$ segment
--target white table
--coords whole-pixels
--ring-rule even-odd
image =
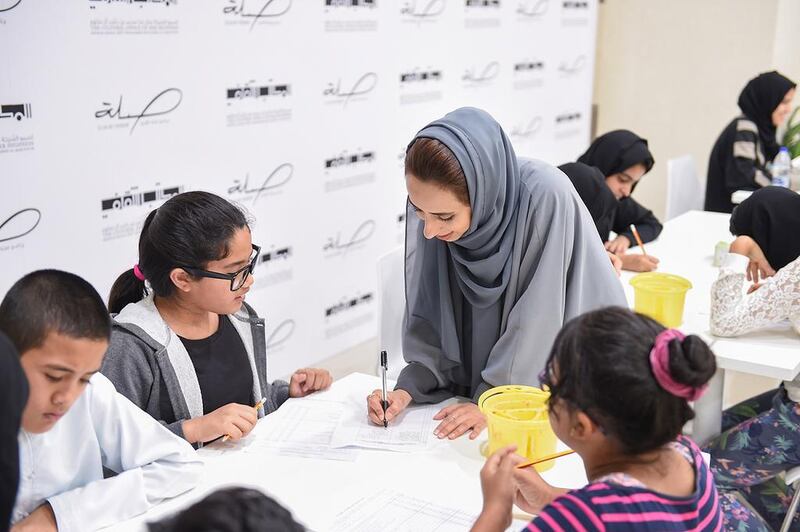
[[[751,196],[754,191],[750,190],[737,190],[731,194],[731,203],[737,205],[741,203]],[[800,194],[800,190],[794,190],[799,194]]]
[[[722,399],[725,371],[729,370],[791,381],[800,373],[800,339],[787,323],[770,329],[733,338],[719,338],[712,336],[709,329],[711,286],[718,276],[718,268],[713,266],[714,248],[719,241],[731,242],[734,237],[728,232],[730,215],[699,211],[690,211],[665,223],[664,228],[658,240],[644,245],[648,253],[660,259],[658,271],[682,276],[691,281],[693,288],[687,293],[684,311],[684,321],[680,328],[685,332],[700,335],[710,343],[717,359],[718,371],[705,395],[696,404],[696,416],[693,426],[693,438],[703,443],[720,432],[722,407]],[[634,303],[634,292],[629,282],[635,273],[623,272],[622,279],[628,301],[632,308]],[[631,253],[640,253],[637,247]]]
[[[461,509],[477,515],[482,506],[479,472],[485,460],[479,453],[479,445],[488,438],[486,430],[477,440],[469,440],[466,436],[444,443],[431,451],[418,453],[405,453],[363,450],[355,462],[348,462],[286,456],[270,452],[259,454],[235,452],[220,456],[203,449],[198,452],[206,464],[205,478],[201,485],[188,493],[156,506],[144,515],[114,526],[112,530],[146,531],[145,523],[162,518],[188,506],[220,487],[235,485],[244,485],[258,488],[275,498],[291,510],[297,520],[302,522],[311,530],[327,530],[335,516],[367,490],[377,490],[388,487],[433,503]],[[377,377],[355,373],[335,382],[327,395],[327,399],[348,401],[355,408],[363,410],[366,419],[366,395],[381,384]],[[554,468],[542,474],[546,481],[559,486],[573,488],[585,485],[586,478],[582,462],[577,454],[557,459]],[[267,430],[272,420],[271,415],[259,421]],[[516,531],[524,526],[524,521],[515,521]],[[414,532],[426,532],[417,528]]]

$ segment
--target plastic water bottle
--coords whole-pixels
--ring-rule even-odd
[[[775,186],[779,186],[788,188],[790,185],[791,157],[786,147],[781,147],[773,162],[772,171],[772,184]]]

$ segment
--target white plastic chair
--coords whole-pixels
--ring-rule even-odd
[[[780,532],[787,532],[791,529],[791,525],[800,503],[800,467],[796,467],[786,472],[785,481],[786,485],[794,485],[795,491],[791,502],[781,527]]]
[[[691,210],[702,210],[704,205],[705,190],[703,185],[698,179],[695,162],[691,155],[686,155],[668,160],[667,167],[667,186],[666,217],[667,221]]]
[[[377,264],[379,289],[378,298],[378,320],[379,324],[378,337],[379,350],[387,350],[389,369],[386,376],[395,380],[406,363],[403,358],[401,337],[402,333],[402,323],[405,310],[405,249],[401,246],[380,257]],[[376,364],[376,373],[380,375],[380,368]]]

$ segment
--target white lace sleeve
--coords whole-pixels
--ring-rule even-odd
[[[790,318],[796,327],[800,316],[800,257],[780,270],[771,278],[767,279],[759,289],[748,295],[743,294],[745,275],[748,259],[740,255],[729,253],[720,269],[720,276],[712,285],[712,292],[710,328],[713,334],[719,336],[734,336],[747,333]]]

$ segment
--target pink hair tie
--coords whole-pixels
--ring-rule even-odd
[[[139,280],[143,282],[145,281],[145,277],[140,268],[138,264],[135,264],[133,268],[133,272],[135,277]]]
[[[700,387],[694,387],[676,382],[671,375],[669,368],[669,343],[675,339],[682,341],[686,337],[683,333],[675,329],[667,329],[658,334],[655,340],[654,346],[650,353],[650,363],[652,370],[657,382],[664,390],[673,395],[691,401],[695,401],[700,398],[707,388],[707,384]]]

